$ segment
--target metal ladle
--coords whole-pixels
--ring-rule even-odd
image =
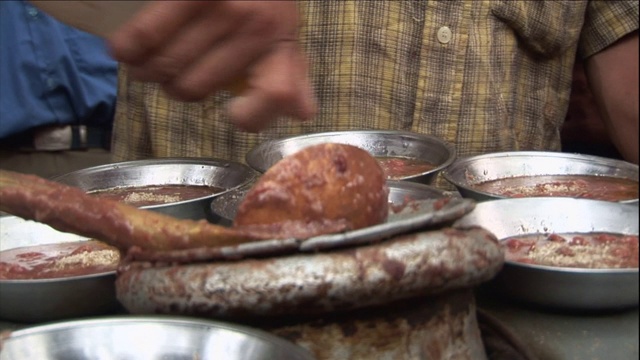
[[[156,251],[232,245],[275,238],[305,237],[357,228],[384,221],[387,209],[387,190],[384,175],[374,158],[365,151],[349,145],[323,144],[304,149],[280,161],[257,182],[241,205],[240,218],[232,227],[217,226],[204,220],[197,221],[177,219],[166,215],[141,209],[119,202],[92,196],[79,189],[30,175],[0,170],[0,210],[27,219],[44,223],[58,230],[98,239],[124,250],[134,247]]]

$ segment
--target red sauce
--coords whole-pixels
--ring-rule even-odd
[[[506,260],[523,263],[551,266],[578,268],[611,269],[616,268],[638,268],[638,236],[606,233],[586,233],[584,234],[553,234],[547,235],[539,234],[514,237],[503,240]]]
[[[156,205],[178,202],[210,196],[223,191],[224,189],[212,186],[198,185],[151,185],[149,186],[123,187],[111,188],[89,192],[89,194],[99,197],[123,202],[136,207]]]
[[[376,157],[376,159],[389,179],[391,180],[395,180],[423,173],[432,170],[436,167],[434,164],[421,160],[413,158],[397,157]]]
[[[115,271],[120,259],[120,254],[118,250],[106,244],[96,240],[81,241],[31,246],[0,251],[0,279],[8,280],[43,279],[58,278],[94,274]]]
[[[607,176],[581,175],[541,175],[539,176],[526,176],[512,177],[488,181],[472,185],[476,190],[508,197],[566,197],[583,198],[613,201],[638,199],[638,182],[633,180]]]

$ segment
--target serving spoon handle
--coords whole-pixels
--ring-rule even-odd
[[[179,219],[152,211],[140,209],[120,202],[96,197],[86,194],[83,190],[31,175],[4,170],[0,170],[0,210],[26,219],[44,223],[60,231],[73,233],[103,241],[124,251],[134,246],[149,250],[175,250],[202,247],[233,245],[272,238],[273,232],[247,228],[231,228],[212,224],[203,219],[198,221]]]

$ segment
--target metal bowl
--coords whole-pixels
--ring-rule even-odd
[[[51,279],[31,280],[0,280],[0,318],[13,321],[24,322],[35,322],[56,320],[74,317],[101,314],[117,309],[120,305],[116,298],[115,285],[116,273],[112,271],[98,274]],[[60,232],[46,225],[12,216],[1,216],[0,221],[0,251],[27,246],[79,241],[88,239],[74,234]]]
[[[408,201],[415,200],[437,199],[448,197],[461,197],[458,193],[439,189],[431,186],[418,183],[403,181],[388,181],[389,191],[389,202],[394,206],[401,206]],[[219,196],[212,200],[211,205],[212,222],[229,227],[232,223],[239,205],[253,184],[250,183]]]
[[[433,169],[418,174],[396,179],[428,184],[433,183],[436,175],[454,161],[455,155],[454,147],[438,137],[402,131],[363,130],[359,131],[347,131],[316,133],[271,140],[261,143],[249,151],[246,156],[246,161],[249,166],[258,171],[263,173],[278,161],[286,156],[312,145],[331,142],[352,145],[366,150],[374,156],[394,156],[418,159],[436,165]]]
[[[455,186],[463,197],[471,198],[480,201],[503,199],[508,197],[476,190],[473,185],[487,181],[519,176],[554,175],[593,175],[618,177],[638,181],[639,177],[638,165],[619,160],[595,156],[555,152],[533,151],[516,151],[495,153],[456,159],[453,163],[442,172],[443,177]],[[637,198],[620,202],[631,203],[639,203]]]
[[[478,225],[490,231],[499,239],[528,234],[605,232],[638,235],[638,217],[639,213],[637,205],[587,199],[557,198],[530,198],[504,199],[476,204],[475,209],[455,222],[453,226],[460,227]],[[567,268],[526,264],[506,260],[504,267],[491,283],[498,290],[515,299],[534,304],[551,307],[582,310],[611,309],[638,306],[639,300],[639,269],[589,269]]]
[[[239,163],[210,159],[180,158],[163,158],[159,159],[140,160],[116,163],[87,168],[62,175],[52,180],[65,184],[80,188],[88,192],[120,187],[128,187],[152,185],[187,185],[212,186],[225,189],[221,192],[207,196],[189,200],[164,204],[145,206],[140,208],[156,211],[179,218],[197,220],[210,218],[209,204],[213,198],[253,180],[257,173],[245,165]]]
[[[47,360],[60,359],[180,359],[188,360],[201,359],[252,360],[271,359],[294,360],[313,360],[311,353],[299,346],[261,330],[222,322],[181,317],[149,316],[121,316],[63,322],[33,327],[15,331],[3,342],[0,360],[31,359]]]

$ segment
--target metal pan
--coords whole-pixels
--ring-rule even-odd
[[[389,156],[410,158],[425,161],[434,165],[433,169],[420,173],[404,177],[397,180],[409,181],[426,184],[433,183],[437,174],[451,164],[456,157],[455,147],[443,140],[434,136],[404,131],[382,130],[361,130],[357,131],[340,131],[308,134],[269,140],[259,144],[248,152],[246,156],[246,161],[249,166],[258,171],[263,173],[281,159],[308,146],[329,142],[347,144],[359,147],[367,151],[375,157],[384,157]]]
[[[142,251],[129,254],[129,260],[163,262],[183,262],[206,261],[228,259],[228,260],[279,255],[301,251],[305,253],[373,243],[400,234],[424,228],[437,226],[454,221],[472,210],[476,204],[474,200],[461,198],[457,193],[442,190],[426,185],[402,181],[389,181],[390,193],[389,197],[391,210],[387,221],[381,224],[353,231],[336,234],[318,236],[303,240],[293,239],[272,240],[252,242],[231,246],[200,248],[176,251]],[[247,185],[223,195],[212,202],[212,214],[217,215],[217,222],[227,225],[231,223],[236,210],[251,185]]]
[[[108,317],[96,319],[85,319],[38,326],[15,331],[3,342],[0,360],[36,359],[41,360],[68,359],[242,359],[260,360],[265,359],[300,360],[310,360],[314,358],[311,353],[299,346],[276,336],[260,330],[223,322],[181,317],[157,316],[128,316],[124,317]]]
[[[606,176],[632,180],[638,183],[639,177],[639,169],[637,165],[625,161],[589,155],[539,151],[511,151],[485,154],[456,159],[449,167],[442,172],[443,177],[455,186],[462,196],[480,201],[503,199],[507,197],[478,190],[475,185],[486,181],[523,176],[556,175],[577,175]],[[620,202],[638,204],[638,198],[620,201]]]
[[[480,226],[492,232],[499,239],[528,234],[606,232],[633,235],[638,235],[638,205],[586,199],[558,198],[519,198],[498,200],[479,203],[473,211],[456,221],[454,227]],[[503,269],[492,282],[491,286],[507,296],[533,305],[565,309],[590,310],[622,308],[639,306],[639,269],[597,269],[567,268],[526,264],[510,261],[506,261]]]
[[[102,314],[116,309],[120,306],[116,298],[114,284],[116,277],[116,271],[96,274],[49,279],[19,280],[0,280],[0,318],[22,322],[37,322],[57,320],[67,318]],[[46,225],[12,216],[1,216],[0,221],[0,251],[21,247],[88,240],[88,238],[73,234],[60,232]]]
[[[151,210],[178,218],[197,220],[210,218],[209,204],[213,198],[254,180],[258,173],[243,164],[210,158],[160,158],[156,159],[137,160],[121,162],[87,168],[75,171],[54,178],[51,180],[67,185],[79,188],[87,192],[97,191],[115,188],[132,188],[151,185],[158,186],[166,185],[199,186],[210,186],[220,189],[220,191],[206,196],[181,201],[162,204],[142,206],[142,209]]]
[[[309,251],[326,250],[341,247],[360,245],[377,241],[402,233],[455,220],[473,209],[474,201],[463,201],[457,193],[443,190],[423,184],[403,181],[388,181],[390,210],[389,217],[385,223],[363,229],[337,234],[318,236],[299,242],[299,251]],[[223,195],[221,198],[213,200],[211,206],[213,214],[217,214],[217,218],[226,223],[231,223],[237,208],[250,186],[246,186]],[[242,255],[249,252],[255,254],[260,252],[252,251],[265,244],[250,243],[239,247],[234,247],[238,250],[227,254]],[[283,248],[289,248],[289,243],[282,242]]]
[[[408,201],[417,200],[436,199],[456,197],[459,198],[460,194],[456,191],[447,191],[431,186],[418,183],[403,181],[387,181],[389,192],[389,202],[392,208],[400,208]],[[251,182],[218,196],[211,201],[210,221],[221,225],[230,226],[232,223],[238,207],[251,187],[255,183]]]

